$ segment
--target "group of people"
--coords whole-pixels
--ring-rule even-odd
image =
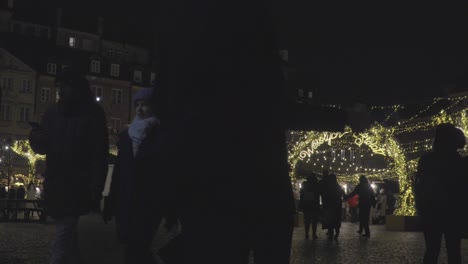
[[[343,211],[342,210],[342,204],[344,200],[359,198],[359,202],[357,203],[359,215],[359,229],[357,232],[365,237],[370,237],[369,219],[371,206],[375,206],[376,200],[374,192],[366,177],[362,174],[359,179],[359,183],[351,193],[345,194],[344,190],[338,183],[336,175],[325,172],[323,175],[323,179],[319,182],[315,174],[308,176],[306,180],[302,183],[302,187],[300,191],[300,202],[299,206],[304,214],[305,238],[308,239],[309,237],[310,226],[312,226],[312,235],[313,239],[318,239],[317,230],[318,222],[322,222],[322,229],[327,229],[327,235],[330,240],[338,240],[340,232]]]
[[[24,218],[32,216],[32,212],[28,211],[27,208],[35,208],[36,204],[34,203],[25,203],[20,200],[37,200],[37,192],[35,184],[32,182],[30,182],[25,190],[23,184],[16,187],[13,185],[7,190],[6,186],[0,186],[0,211],[4,219],[16,219],[18,215],[17,210],[10,210],[16,207],[25,208],[24,213]]]

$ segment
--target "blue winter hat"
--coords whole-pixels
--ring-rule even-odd
[[[146,102],[149,102],[152,98],[154,92],[154,88],[150,87],[148,87],[142,89],[135,94],[133,100],[135,106],[136,104],[136,102],[140,100],[142,100]]]

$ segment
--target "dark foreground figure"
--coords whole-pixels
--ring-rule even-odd
[[[253,250],[256,264],[288,264],[289,260],[295,208],[290,179],[288,175],[287,153],[285,143],[285,131],[292,124],[287,124],[286,95],[278,51],[275,41],[274,28],[268,12],[268,6],[262,1],[197,1],[175,0],[162,2],[158,16],[158,43],[161,62],[160,83],[161,89],[158,114],[170,138],[167,147],[170,158],[166,172],[176,180],[177,194],[175,203],[182,226],[180,242],[174,247],[179,263],[228,263],[238,264],[247,263],[249,252]],[[307,123],[319,125],[316,119],[309,117]]]
[[[448,263],[453,264],[457,264],[461,263],[461,245],[462,231],[465,227],[467,223],[467,217],[459,210],[466,205],[465,200],[466,187],[468,174],[466,168],[466,163],[457,151],[465,146],[465,136],[462,131],[451,124],[439,124],[436,129],[433,151],[423,156],[419,161],[416,177],[415,195],[417,211],[422,218],[424,235],[426,246],[426,251],[424,257],[424,263],[427,264],[437,263],[441,245],[442,236],[444,236],[446,244]]]

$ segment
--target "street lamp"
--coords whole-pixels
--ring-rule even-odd
[[[4,145],[3,146],[7,154],[6,167],[7,165],[7,177],[8,193],[9,193],[11,188],[10,184],[11,166],[11,148],[12,142],[11,137],[8,137],[5,141]],[[8,194],[7,198],[8,200],[8,196],[9,196]]]

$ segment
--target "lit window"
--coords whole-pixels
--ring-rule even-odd
[[[72,47],[76,47],[76,38],[74,37],[69,37],[69,46]]]
[[[310,91],[308,93],[308,98],[313,98],[313,93],[314,92]]]
[[[111,95],[112,104],[121,104],[122,102],[122,89],[112,89],[112,97]]]
[[[118,77],[120,73],[120,65],[118,64],[111,64],[110,75],[113,76]]]
[[[46,102],[50,102],[50,88],[43,87],[41,90],[41,102],[45,103]]]
[[[20,119],[18,119],[22,122],[28,122],[30,119],[30,108],[28,107],[20,107]]]
[[[93,60],[91,62],[91,72],[96,73],[100,73],[100,62],[101,61]]]
[[[134,73],[134,81],[137,82],[142,82],[142,72],[138,70],[135,70]]]
[[[0,108],[0,119],[6,121],[11,120],[11,109],[10,105],[1,105]]]
[[[56,74],[56,72],[57,68],[55,63],[48,63],[47,66],[47,73],[52,74]]]

